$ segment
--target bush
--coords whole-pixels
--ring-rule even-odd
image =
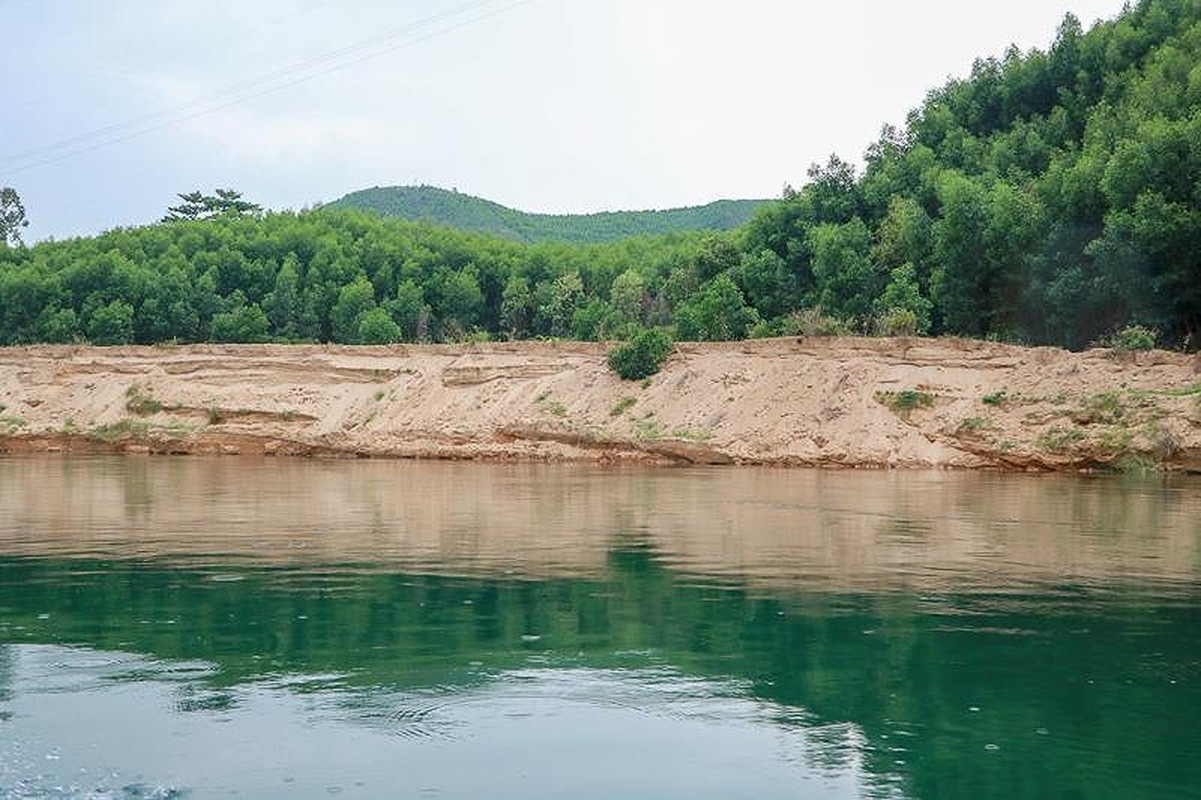
[[[1114,333],[1111,339],[1111,345],[1114,349],[1126,351],[1146,351],[1154,348],[1158,337],[1158,332],[1153,329],[1139,325],[1129,325]]]
[[[917,335],[919,331],[919,319],[916,312],[909,308],[893,307],[877,316],[874,326],[877,335],[887,337],[909,337]]]
[[[851,333],[851,327],[843,321],[827,314],[819,307],[809,307],[790,313],[784,320],[781,327],[781,334],[787,336],[792,335],[815,336],[845,336]]]
[[[397,342],[402,338],[402,332],[400,327],[391,316],[387,310],[381,307],[377,307],[364,312],[359,316],[358,327],[358,341],[364,344],[389,344]]]
[[[210,330],[210,336],[213,341],[223,343],[260,343],[268,341],[269,320],[258,304],[252,304],[238,307],[230,311],[215,314],[212,319]]]
[[[916,389],[905,389],[894,392],[877,392],[876,397],[877,401],[899,414],[907,417],[909,413],[918,408],[928,408],[934,405],[935,398],[933,394]]]
[[[87,338],[93,345],[118,345],[131,343],[133,339],[133,325],[134,309],[130,304],[120,300],[114,300],[107,305],[99,307],[92,313],[87,326]]]
[[[670,353],[674,343],[672,337],[666,330],[658,328],[640,330],[627,343],[612,350],[608,356],[608,365],[624,380],[636,380],[646,378],[658,372]]]

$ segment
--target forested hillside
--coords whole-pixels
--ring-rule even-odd
[[[1049,52],[1011,50],[1002,57],[976,61],[969,79],[955,80],[932,92],[903,129],[888,128],[868,150],[862,176],[837,158],[810,172],[811,184],[760,214],[745,234],[741,269],[761,263],[773,288],[769,311],[814,303],[847,320],[900,308],[915,312],[922,330],[1081,345],[1125,323],[1140,323],[1161,330],[1168,341],[1192,344],[1201,319],[1201,115],[1201,2],[1197,0],[1146,0],[1085,34],[1076,18],[1066,17]],[[753,303],[764,303],[748,274],[743,283]]]
[[[1165,344],[1197,347],[1201,308],[1201,0],[1146,0],[1086,33],[1072,16],[1064,19],[1052,48],[979,60],[970,74],[933,91],[902,128],[887,127],[867,151],[863,172],[836,156],[810,170],[808,184],[761,208],[745,226],[733,232],[630,239],[602,245],[516,242],[338,209],[266,214],[236,210],[76,240],[0,249],[0,342],[67,341],[117,342],[303,340],[353,342],[544,336],[616,339],[649,325],[671,326],[679,339],[725,339],[808,331],[957,334],[1080,347],[1129,324],[1153,328]]]
[[[717,231],[731,230],[745,224],[766,200],[720,200],[702,206],[652,211],[626,211],[568,215],[535,214],[518,211],[481,198],[429,186],[373,187],[351,193],[326,207],[373,211],[387,217],[436,223],[463,230],[490,234],[514,241],[531,243],[545,241],[597,243],[632,237],[704,230]]]

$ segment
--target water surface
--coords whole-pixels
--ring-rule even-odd
[[[580,466],[138,458],[0,458],[0,797],[1078,797],[1201,797],[1201,491],[1196,478],[1122,479],[956,473],[602,469]]]

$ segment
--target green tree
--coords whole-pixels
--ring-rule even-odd
[[[936,268],[932,276],[932,290],[947,330],[958,333],[979,335],[986,332],[985,321],[981,313],[988,298],[989,269],[986,256],[986,233],[989,222],[988,195],[982,186],[960,173],[952,172],[945,176],[939,187],[942,214],[934,227]]]
[[[930,331],[932,302],[922,294],[917,279],[916,270],[911,263],[907,263],[890,271],[889,281],[876,303],[877,318],[885,324],[882,333],[893,334],[902,333],[924,335]],[[909,330],[902,330],[901,318],[907,321]]]
[[[621,321],[628,324],[639,325],[644,321],[644,311],[647,301],[646,282],[640,273],[631,268],[624,271],[615,278],[610,288],[610,304],[614,312]]]
[[[134,309],[130,304],[121,300],[113,300],[107,304],[99,307],[92,312],[88,321],[86,331],[89,341],[98,345],[118,345],[131,343],[133,339],[133,327]]]
[[[882,287],[881,274],[871,259],[872,236],[864,221],[857,217],[846,224],[822,223],[811,231],[810,238],[813,255],[812,267],[815,283],[814,297],[810,305],[818,305],[832,315],[848,320],[865,321],[871,314],[876,299]]]
[[[533,311],[533,299],[528,281],[523,275],[511,274],[503,288],[501,310],[501,323],[508,339],[520,339],[528,335]]]
[[[402,330],[385,308],[375,307],[362,313],[359,318],[359,326],[357,340],[364,344],[388,344],[400,341],[402,337]]]
[[[538,312],[543,321],[543,325],[550,335],[560,337],[570,336],[575,312],[584,301],[585,295],[584,287],[579,272],[574,270],[560,275],[551,283],[549,292]]]
[[[20,233],[22,228],[28,225],[23,204],[16,190],[10,187],[1,187],[0,192],[0,245],[6,245],[10,243],[14,245],[22,244]]]
[[[423,288],[411,279],[406,279],[398,285],[396,297],[389,301],[389,309],[401,330],[401,339],[405,341],[421,341],[427,339],[429,334],[428,328],[429,324],[430,308],[425,301]]]
[[[334,341],[341,343],[359,343],[360,318],[366,312],[376,307],[374,288],[365,275],[360,274],[352,282],[341,289],[336,302],[331,311],[332,332]]]
[[[479,282],[477,269],[471,265],[452,273],[446,277],[441,287],[439,312],[441,317],[444,338],[455,338],[473,329],[483,308],[484,298]]]
[[[214,341],[230,343],[258,343],[267,341],[269,337],[269,321],[265,313],[257,303],[239,304],[233,309],[214,315],[211,325],[211,336]]]
[[[181,201],[180,205],[169,207],[167,215],[161,221],[170,222],[205,219],[219,216],[234,217],[249,214],[259,214],[262,208],[257,204],[244,200],[238,191],[231,189],[216,189],[214,195],[206,195],[198,191],[178,195]]]
[[[298,324],[301,307],[299,263],[294,253],[289,253],[285,258],[282,265],[276,274],[273,291],[264,298],[262,306],[276,335],[286,339],[295,339],[298,334]]]
[[[711,281],[700,295],[686,302],[677,308],[674,317],[679,337],[688,340],[722,341],[745,338],[750,327],[760,320],[755,310],[747,306],[742,293],[728,273],[723,272]]]

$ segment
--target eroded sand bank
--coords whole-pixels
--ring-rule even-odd
[[[256,345],[137,347],[40,346],[0,349],[0,451],[208,453],[334,456],[767,464],[805,466],[1078,469],[1135,464],[1201,470],[1201,357],[1161,351],[1124,354],[1102,349],[1081,353],[953,339],[790,338],[729,343],[679,344],[662,371],[647,382],[620,381],[605,364],[606,345],[538,342],[374,347]]]

